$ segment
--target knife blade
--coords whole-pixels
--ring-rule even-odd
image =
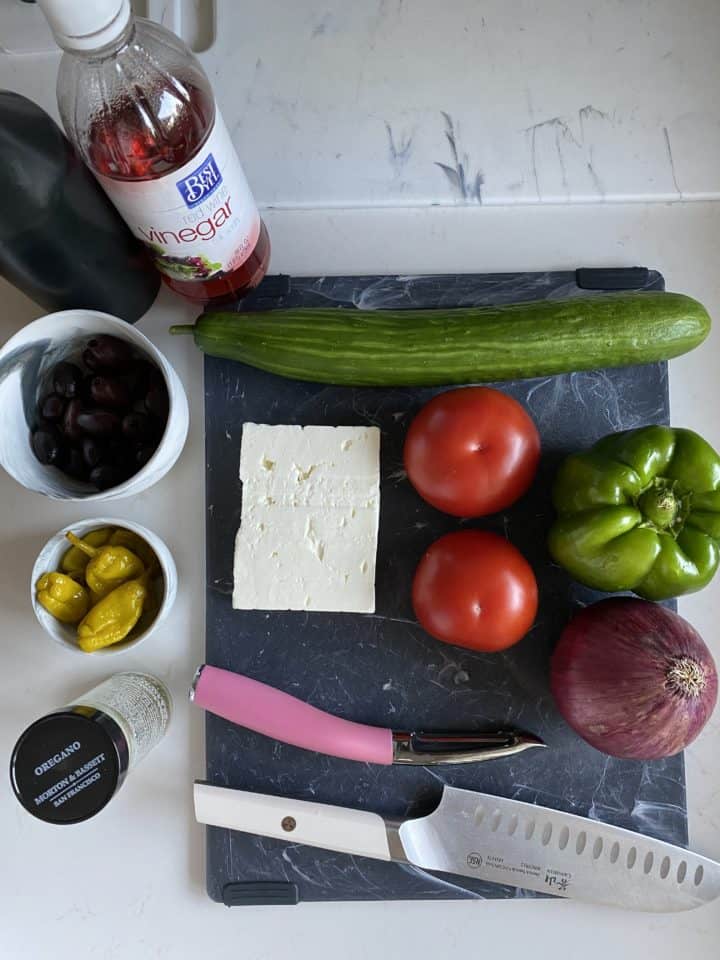
[[[377,859],[406,863],[425,870],[446,872],[577,900],[649,912],[672,912],[692,909],[720,897],[720,864],[679,847],[604,823],[527,803],[445,786],[438,807],[427,816],[393,823],[372,812],[246,792],[196,781],[194,795],[196,820],[201,823]]]
[[[209,665],[200,665],[190,687],[190,701],[204,709],[239,725],[290,744],[319,753],[365,762],[388,765],[393,763],[422,765],[475,762],[509,756],[530,748],[546,746],[538,736],[520,731],[472,732],[405,732],[354,722],[332,715],[275,688],[243,675]]]

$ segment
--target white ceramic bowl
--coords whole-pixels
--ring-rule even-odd
[[[77,501],[105,501],[129,496],[152,486],[170,470],[182,451],[187,435],[189,420],[187,399],[181,381],[162,353],[135,327],[111,315],[91,310],[68,310],[47,315],[27,325],[8,341],[0,351],[0,465],[24,487],[55,499]],[[110,334],[128,342],[157,366],[165,379],[169,398],[169,412],[165,431],[152,457],[137,473],[122,484],[100,491],[86,483],[70,478],[54,467],[42,465],[36,460],[30,445],[30,426],[35,419],[38,388],[49,368],[62,359],[77,357],[87,339],[98,334]]]
[[[139,524],[125,519],[101,517],[72,523],[58,532],[46,543],[38,556],[31,575],[30,590],[32,604],[36,617],[47,634],[66,649],[84,656],[105,656],[118,654],[137,646],[148,638],[166,617],[177,595],[177,572],[173,558],[167,546],[158,536]],[[151,622],[140,632],[133,631],[126,640],[89,654],[82,651],[78,645],[75,625],[60,622],[39,604],[36,598],[35,584],[41,575],[47,572],[59,571],[62,557],[71,546],[65,535],[71,531],[81,538],[91,531],[104,527],[119,527],[136,532],[151,548],[157,557],[162,573],[162,597],[157,613]]]

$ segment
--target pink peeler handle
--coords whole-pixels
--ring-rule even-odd
[[[190,692],[190,698],[194,703],[216,715],[257,732],[292,745],[316,752],[358,761],[387,765],[393,763],[393,735],[390,729],[365,725],[333,716],[273,687],[239,674],[204,664],[197,671]]]

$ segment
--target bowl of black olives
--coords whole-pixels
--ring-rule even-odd
[[[87,310],[70,310],[47,315],[23,328],[0,350],[0,464],[25,487],[59,500],[108,500],[128,496],[150,487],[169,471],[184,446],[188,428],[188,404],[181,381],[161,352],[138,329],[108,314]]]

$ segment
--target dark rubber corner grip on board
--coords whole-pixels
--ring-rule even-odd
[[[222,893],[222,901],[227,907],[240,906],[277,905],[297,905],[300,899],[297,884],[279,881],[275,882],[233,882],[225,884]]]
[[[580,268],[576,270],[576,284],[581,289],[604,291],[619,291],[639,289],[647,285],[649,274],[648,268],[642,267],[634,267],[630,268]]]

